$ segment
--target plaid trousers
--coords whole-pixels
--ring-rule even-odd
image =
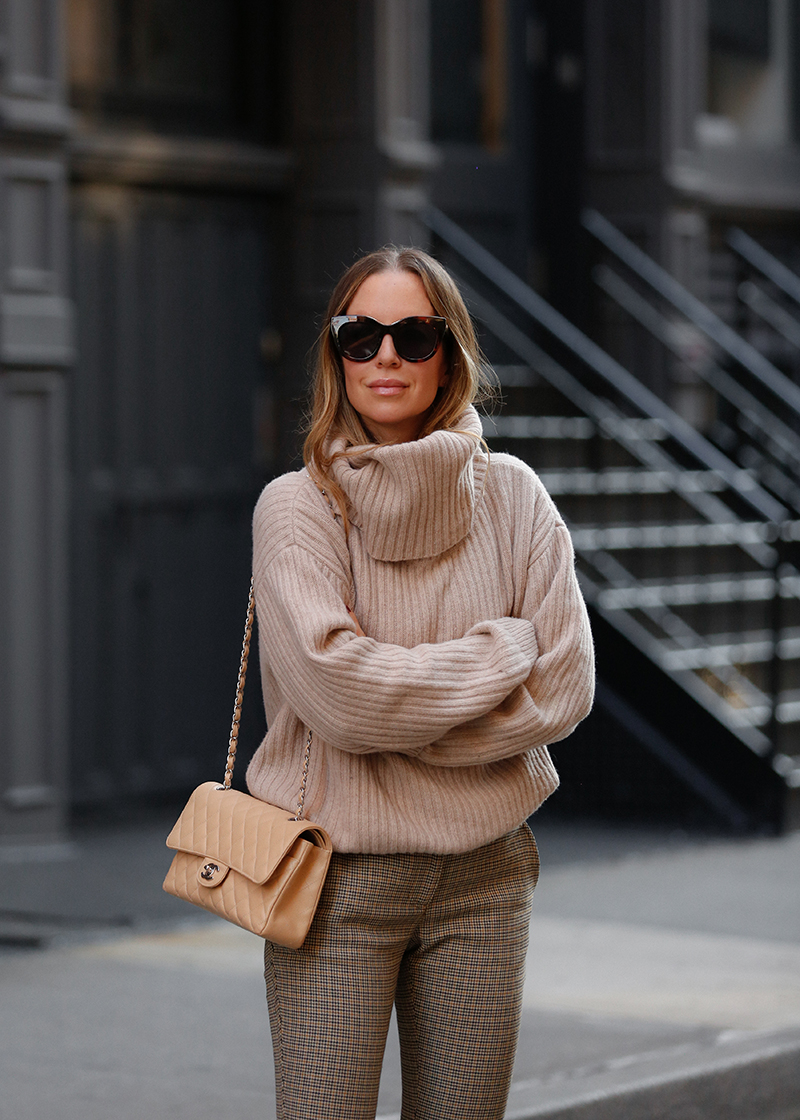
[[[265,975],[275,1063],[278,1120],[375,1120],[382,1062],[392,1008],[396,1004],[401,1053],[403,1089],[402,1120],[503,1120],[518,1036],[531,904],[539,868],[537,848],[527,824],[496,841],[467,854],[334,855],[314,923],[300,951],[265,943]]]

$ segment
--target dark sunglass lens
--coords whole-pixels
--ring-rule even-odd
[[[341,325],[338,332],[338,338],[340,349],[343,355],[349,359],[355,361],[367,360],[375,353],[381,343],[375,326],[367,322],[348,322]]]
[[[437,348],[438,334],[436,326],[430,323],[411,319],[404,322],[396,329],[394,338],[397,351],[400,356],[410,361],[420,361],[431,357]]]

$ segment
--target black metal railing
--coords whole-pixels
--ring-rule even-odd
[[[736,296],[738,301],[737,328],[746,336],[750,333],[774,360],[795,382],[800,380],[800,276],[741,229],[728,230],[726,244],[733,254],[738,267],[738,282],[736,286]]]
[[[698,299],[604,217],[591,209],[583,213],[583,225],[606,251],[608,259],[597,265],[592,274],[599,288],[640,327],[712,391],[715,401],[706,433],[711,441],[756,476],[761,484],[795,512],[800,512],[800,387],[762,353]],[[743,234],[735,243],[750,252],[754,243]]]

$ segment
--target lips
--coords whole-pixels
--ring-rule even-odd
[[[395,379],[378,379],[369,382],[367,387],[372,391],[382,395],[393,395],[398,393],[407,388],[406,383]]]

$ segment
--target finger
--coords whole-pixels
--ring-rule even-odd
[[[352,618],[355,625],[355,633],[361,637],[366,637],[359,621],[355,616],[350,607],[347,607],[347,614]]]

